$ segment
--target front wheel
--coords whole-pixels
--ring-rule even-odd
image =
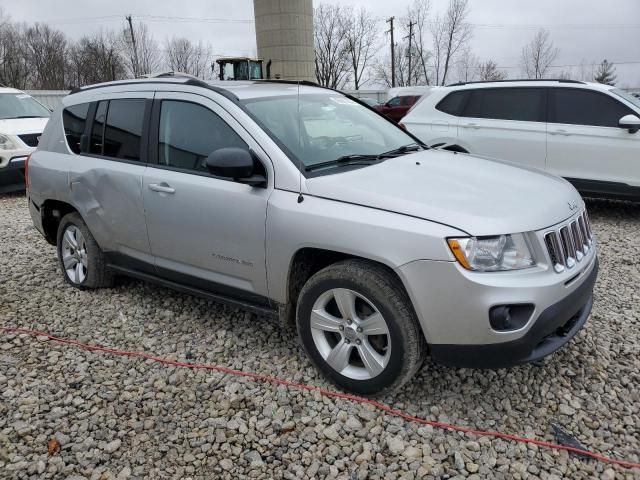
[[[359,260],[348,260],[330,266],[313,275],[304,286],[300,294],[297,313],[297,328],[303,347],[317,368],[330,380],[341,388],[363,395],[381,395],[397,389],[410,379],[421,365],[425,354],[425,342],[410,301],[399,281],[383,267],[371,262]]]

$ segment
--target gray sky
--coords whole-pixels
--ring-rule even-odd
[[[593,0],[471,0],[469,21],[475,25],[471,50],[482,59],[492,58],[513,77],[519,76],[519,60],[522,46],[529,41],[537,29],[542,26],[550,30],[555,45],[561,49],[555,65],[579,65],[583,60],[589,63],[598,63],[604,58],[617,63],[618,85],[640,88],[640,0],[609,0],[605,2]],[[215,55],[255,55],[255,31],[252,22],[253,0],[114,0],[104,1],[70,0],[58,1],[36,0],[0,0],[0,6],[15,21],[41,21],[49,23],[74,38],[104,28],[123,28],[125,14],[148,16],[139,18],[146,22],[156,38],[162,42],[173,35],[211,43]],[[382,19],[394,15],[397,19],[404,16],[411,0],[321,0],[342,5],[364,6]],[[449,0],[432,0],[432,13],[443,11]],[[245,22],[221,23],[207,19],[237,19]],[[149,18],[148,14],[163,17],[181,17],[185,19]],[[380,30],[386,30],[386,24],[380,22]],[[387,43],[381,43],[381,48],[389,48]],[[314,6],[322,2],[314,0]]]

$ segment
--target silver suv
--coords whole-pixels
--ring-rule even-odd
[[[38,148],[27,163],[28,203],[35,226],[56,247],[65,282],[82,289],[110,286],[115,275],[127,275],[252,310],[262,316],[271,314],[296,327],[304,349],[317,368],[338,386],[365,395],[387,393],[411,379],[428,353],[437,361],[461,367],[498,368],[540,359],[566,344],[584,324],[590,312],[597,265],[595,242],[581,197],[567,181],[548,174],[464,154],[426,149],[420,141],[353,97],[309,84],[267,82],[210,84],[193,79],[165,78],[110,83],[83,88],[65,98],[63,106],[52,115]]]

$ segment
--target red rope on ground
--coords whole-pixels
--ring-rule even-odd
[[[590,457],[599,461],[628,468],[640,468],[640,463],[616,459],[590,451],[544,441],[496,431],[473,429],[443,422],[429,420],[414,416],[374,400],[310,385],[290,381],[268,375],[246,372],[226,367],[209,364],[201,364],[174,360],[156,356],[145,352],[121,350],[103,346],[83,343],[76,340],[54,336],[45,332],[17,327],[0,327],[4,333],[18,333],[41,337],[60,343],[76,346],[86,350],[103,352],[121,356],[140,357],[163,364],[196,369],[205,369],[265,382],[286,386],[294,389],[317,392],[326,397],[337,398],[357,403],[371,405],[387,414],[399,417],[408,421],[431,426],[437,428],[472,434],[478,436],[486,436],[535,445],[551,449],[562,450]]]

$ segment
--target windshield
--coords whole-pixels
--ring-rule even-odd
[[[619,89],[612,89],[611,92],[626,100],[634,105],[639,108],[640,108],[640,98],[638,98],[623,90]]]
[[[247,108],[258,120],[263,128],[274,138],[298,166],[306,167],[352,155],[379,155],[416,142],[412,137],[377,114],[354,101],[337,93],[305,95],[299,96],[299,106],[297,95],[250,99],[243,102]]]
[[[21,93],[5,93],[0,95],[0,119],[28,118],[39,117],[49,117],[50,113],[49,110],[27,94]]]

